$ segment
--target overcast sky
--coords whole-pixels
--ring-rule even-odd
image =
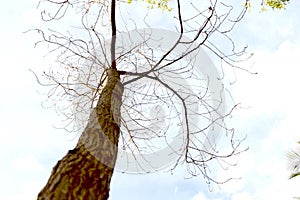
[[[169,173],[160,173],[148,175],[129,175],[117,173],[113,176],[110,200],[165,199],[209,200],[216,199],[240,200],[267,199],[291,199],[296,196],[300,196],[300,178],[288,181],[288,174],[285,156],[286,152],[291,149],[300,138],[299,115],[300,107],[298,103],[300,99],[298,86],[300,85],[300,65],[298,60],[300,53],[300,40],[299,1],[293,1],[286,11],[260,13],[256,10],[251,11],[238,26],[232,36],[238,39],[241,44],[247,44],[256,55],[248,62],[253,64],[252,71],[257,71],[259,75],[252,75],[236,70],[237,81],[231,89],[235,101],[242,103],[243,108],[236,111],[230,123],[235,128],[237,132],[248,136],[245,145],[251,148],[237,158],[238,165],[230,168],[226,171],[215,172],[218,178],[232,177],[242,178],[217,187],[211,192],[201,177],[190,179],[184,179],[184,173],[182,169],[178,169],[173,175]],[[52,168],[56,163],[76,143],[75,136],[52,127],[61,123],[53,109],[45,109],[40,106],[45,97],[36,92],[41,90],[29,69],[36,69],[40,66],[47,66],[54,62],[50,57],[43,57],[46,52],[33,49],[33,45],[36,39],[33,35],[22,33],[37,22],[38,13],[35,9],[37,1],[30,0],[14,1],[3,1],[0,8],[1,34],[1,43],[0,54],[1,62],[0,85],[0,120],[1,124],[0,133],[0,199],[11,200],[30,200],[35,198],[48,179]]]

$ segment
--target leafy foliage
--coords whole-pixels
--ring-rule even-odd
[[[291,1],[289,0],[262,0],[261,6],[262,4],[262,10],[265,11],[267,10],[267,7],[271,7],[273,10],[276,9],[280,10],[285,8],[285,6]],[[152,9],[157,8],[164,10],[170,11],[173,9],[168,6],[169,0],[141,0],[149,4],[148,8]],[[251,0],[246,0],[246,2],[242,5],[245,7],[250,8],[251,6]],[[132,2],[132,0],[127,0],[127,1],[130,5]],[[137,1],[139,0],[135,0],[133,1]]]
[[[144,2],[148,2],[146,3],[151,4],[147,7],[151,9],[157,8],[162,9],[164,12],[164,10],[171,11],[172,9],[173,8],[169,8],[168,4],[169,0],[141,0]],[[128,3],[131,4],[132,2],[132,0],[128,0]],[[134,0],[137,1],[139,0]]]
[[[281,9],[286,8],[284,7],[288,4],[290,0],[264,0],[266,1],[262,2],[273,9]]]
[[[286,5],[291,1],[289,0],[262,0],[261,6],[262,11],[266,11],[268,7],[271,7],[274,11],[275,9],[279,10],[284,9]],[[243,6],[249,8],[250,10],[251,6],[251,0],[246,0],[246,1],[243,5]]]
[[[298,150],[288,152],[287,156],[289,164],[288,162],[288,164],[291,171],[290,179],[300,175],[300,149],[296,149]],[[300,142],[297,143],[300,144]]]

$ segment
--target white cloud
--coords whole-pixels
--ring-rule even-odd
[[[30,155],[30,154],[28,155],[21,155],[13,160],[12,161],[11,165],[14,170],[31,171],[36,171],[34,172],[41,171],[43,168],[41,164],[40,164],[34,155]]]
[[[193,196],[191,200],[224,200],[224,198],[215,198],[207,197],[204,193],[200,192],[198,193],[197,194]]]
[[[294,44],[290,41],[286,41],[281,44],[279,48],[275,53],[257,52],[251,62],[255,61],[253,71],[258,72],[258,75],[251,75],[237,70],[236,75],[238,79],[237,83],[233,85],[233,95],[237,102],[242,102],[244,106],[251,106],[251,109],[246,111],[252,114],[259,112],[291,112],[300,111],[300,109],[297,105],[299,101],[299,95],[297,95],[297,87],[300,83],[298,77],[300,73],[299,58],[300,44]]]
[[[248,192],[242,191],[244,192],[237,193],[232,195],[231,200],[252,200],[254,199],[252,195],[251,196]]]
[[[35,9],[34,4],[31,5],[33,5],[31,10],[29,10],[26,12],[24,12],[24,13],[21,19],[22,19],[22,23],[26,26],[33,27],[31,26],[36,26],[37,24],[41,22],[40,15],[41,15],[39,10],[37,9]]]
[[[208,200],[206,196],[202,193],[199,192],[198,194],[194,196],[191,200]]]

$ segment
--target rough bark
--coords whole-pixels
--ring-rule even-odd
[[[38,196],[37,200],[108,200],[110,187],[109,187],[115,164],[117,156],[117,148],[120,129],[120,112],[121,100],[123,92],[123,86],[119,80],[119,74],[117,70],[113,69],[109,69],[107,72],[107,80],[102,90],[96,107],[90,115],[89,121],[76,146],[73,150],[69,150],[67,154],[59,161],[53,169],[49,179],[46,185],[41,191]]]

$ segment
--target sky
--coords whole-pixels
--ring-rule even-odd
[[[239,178],[218,186],[214,186],[211,192],[201,176],[191,179],[185,179],[185,173],[183,169],[178,169],[172,174],[164,172],[145,175],[131,175],[119,173],[115,173],[112,180],[110,200],[126,199],[156,199],[163,200],[167,199],[208,200],[239,200],[292,199],[296,196],[300,196],[300,178],[288,180],[289,173],[286,163],[285,153],[295,147],[296,141],[300,140],[299,114],[300,108],[298,91],[300,68],[298,60],[300,51],[300,31],[299,10],[300,2],[294,1],[285,10],[278,12],[270,11],[262,13],[254,9],[246,15],[245,19],[238,24],[232,35],[243,45],[247,44],[254,55],[247,63],[252,66],[251,70],[259,73],[255,75],[236,70],[236,82],[230,89],[235,102],[241,103],[241,107],[235,112],[230,123],[240,135],[248,135],[244,146],[249,146],[249,150],[234,159],[238,164],[228,169],[214,172],[217,178],[235,177]],[[52,168],[61,157],[76,144],[75,136],[55,127],[60,125],[60,119],[53,109],[45,109],[40,104],[46,97],[39,93],[45,90],[38,85],[34,76],[29,69],[35,70],[53,65],[53,58],[49,56],[45,57],[48,49],[34,49],[35,35],[23,32],[33,27],[38,21],[37,1],[30,0],[14,1],[4,1],[1,5],[0,20],[2,25],[0,54],[1,62],[0,85],[0,119],[1,123],[0,134],[0,199],[13,200],[26,200],[35,199],[38,193],[46,183]]]

